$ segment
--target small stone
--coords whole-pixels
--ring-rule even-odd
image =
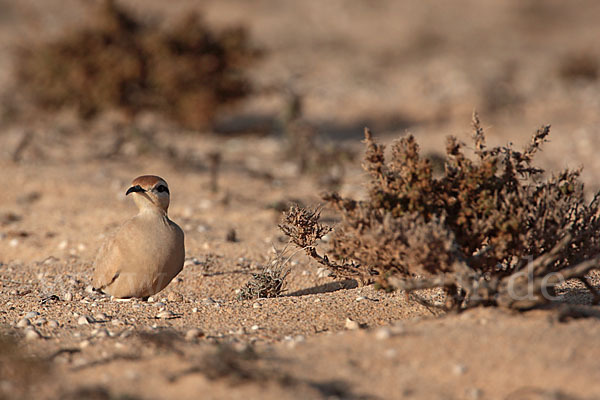
[[[65,250],[68,245],[68,241],[66,240],[61,241],[58,245],[58,249],[61,250]]]
[[[318,303],[322,301],[321,300],[320,298],[315,298],[314,301],[314,303]]]
[[[109,320],[108,319],[108,317],[103,312],[99,312],[94,315],[94,320],[101,322]]]
[[[120,333],[122,334],[118,335],[122,338],[127,338],[133,335],[133,332],[130,330],[126,330]]]
[[[474,400],[478,400],[482,398],[483,398],[483,392],[481,389],[477,388],[470,388],[466,390],[467,399],[468,398]]]
[[[23,319],[19,320],[17,324],[15,325],[19,328],[24,328],[31,325],[31,323],[29,319],[27,318],[21,318]]]
[[[256,302],[254,303],[253,304],[253,308],[257,309],[261,307],[260,303]]]
[[[452,371],[454,374],[454,375],[458,376],[462,375],[467,371],[467,367],[465,365],[458,363],[453,366]]]
[[[164,307],[167,305],[163,302],[157,302],[153,305],[159,308]]]
[[[79,325],[89,325],[90,322],[94,322],[92,318],[88,316],[84,315],[80,316],[77,321]]]
[[[174,292],[170,292],[167,298],[169,302],[182,302],[183,300],[183,296],[179,293]]]
[[[192,312],[195,313],[199,312],[198,311],[198,309],[199,308],[196,307],[192,308]]]
[[[84,340],[79,343],[79,347],[82,349],[86,348],[90,345],[90,341],[88,340]]]
[[[185,335],[185,339],[188,341],[192,341],[196,339],[204,336],[204,333],[198,329],[196,328],[192,328],[187,331]]]
[[[9,245],[10,247],[14,247],[18,246],[19,242],[18,239],[14,238],[9,241]]]
[[[199,265],[201,264],[200,261],[195,258],[193,258],[185,260],[184,264],[184,268]]]
[[[24,315],[23,318],[30,319],[34,318],[40,315],[40,313],[35,311],[31,311]]]
[[[397,354],[397,353],[396,349],[390,348],[384,351],[384,357],[390,359],[394,358]]]
[[[109,336],[109,331],[104,328],[100,328],[92,331],[92,335],[95,337],[100,338],[104,338]]]
[[[40,339],[41,337],[40,333],[35,330],[36,329],[30,328],[25,331],[25,339],[28,340],[33,340]]]
[[[154,297],[153,296],[149,296],[151,297],[148,297],[147,301],[148,303],[152,303],[156,301]]]
[[[86,250],[86,246],[82,243],[80,243],[79,245],[78,243],[77,250],[81,252],[82,252]]]
[[[117,319],[113,319],[111,322],[112,325],[119,326],[124,325],[124,324],[121,320]]]
[[[257,325],[253,325],[251,328],[251,330],[255,331],[259,330],[259,326]]]
[[[160,311],[156,316],[157,318],[162,319],[169,319],[175,317],[174,313],[169,310],[162,310],[164,311]]]
[[[345,324],[345,328],[349,330],[356,330],[360,328],[360,327],[359,323],[349,318],[347,318]]]
[[[86,292],[90,294],[95,293],[94,288],[92,285],[87,285],[85,289],[85,293]]]
[[[72,301],[73,297],[72,293],[70,292],[66,292],[63,296],[63,300],[68,302],[71,301]]]
[[[215,300],[209,297],[203,299],[203,304],[207,305],[211,305],[218,304]]]
[[[387,327],[381,327],[383,328],[379,328],[375,333],[375,338],[378,340],[384,340],[389,339],[392,335],[391,330]]]
[[[51,320],[47,322],[47,326],[50,328],[58,328],[59,326],[58,322],[55,320]]]
[[[367,298],[363,296],[359,296],[354,300],[358,302],[366,299]]]

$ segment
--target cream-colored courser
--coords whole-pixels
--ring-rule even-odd
[[[168,218],[167,212],[170,201],[170,195],[167,183],[158,176],[146,175],[135,178],[125,195],[131,194],[139,210],[138,214],[123,224],[114,236],[107,239],[100,249],[96,259],[93,283],[94,288],[118,298],[147,297],[157,293],[167,286],[182,269],[185,255],[183,232],[179,226]]]

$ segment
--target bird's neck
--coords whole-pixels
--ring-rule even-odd
[[[154,205],[149,204],[139,208],[139,215],[156,216],[161,216],[167,218],[167,210],[161,208]]]

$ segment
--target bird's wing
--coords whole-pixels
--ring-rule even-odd
[[[112,284],[119,275],[120,271],[119,254],[120,254],[120,250],[116,243],[115,237],[118,235],[114,234],[105,241],[99,250],[95,262],[95,267],[93,281],[93,288],[101,290]]]

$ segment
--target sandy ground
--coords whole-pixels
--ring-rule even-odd
[[[4,335],[0,347],[0,398],[186,399],[265,398],[321,399],[600,399],[600,323],[594,318],[561,321],[557,310],[517,314],[485,308],[458,315],[439,316],[400,293],[386,293],[350,282],[336,282],[300,253],[292,256],[285,297],[238,301],[238,290],[287,243],[278,228],[281,206],[293,201],[316,206],[328,175],[337,175],[341,193],[361,197],[365,180],[358,159],[329,170],[300,174],[297,164],[287,155],[285,138],[270,134],[230,136],[183,131],[148,114],[129,121],[112,114],[85,125],[66,112],[52,118],[0,124],[0,323]],[[200,9],[215,26],[244,22],[267,54],[252,72],[261,92],[233,112],[239,114],[277,115],[284,106],[286,87],[300,93],[305,103],[304,119],[321,133],[321,140],[361,153],[361,128],[367,123],[379,139],[387,143],[408,131],[415,134],[425,153],[442,152],[446,134],[469,140],[471,111],[478,108],[492,144],[525,144],[538,125],[552,123],[551,141],[541,155],[541,165],[551,171],[584,165],[583,177],[589,193],[600,189],[600,160],[594,155],[598,147],[600,94],[599,80],[563,80],[557,71],[570,55],[583,53],[600,58],[597,1],[458,1],[445,5],[416,1],[243,1],[165,2],[151,0],[124,2],[147,18],[159,14],[167,21],[192,8]],[[186,233],[186,263],[183,272],[151,302],[118,302],[89,291],[94,256],[103,239],[136,210],[124,193],[133,177],[149,173],[165,177],[172,191],[170,216]],[[16,93],[9,70],[12,49],[30,38],[56,35],[64,26],[80,24],[86,2],[25,0],[17,3],[0,0],[0,86],[4,102]],[[210,153],[222,154],[217,193],[210,192]],[[565,293],[572,302],[585,303],[586,298],[574,289]],[[232,229],[238,241],[226,240]]]

